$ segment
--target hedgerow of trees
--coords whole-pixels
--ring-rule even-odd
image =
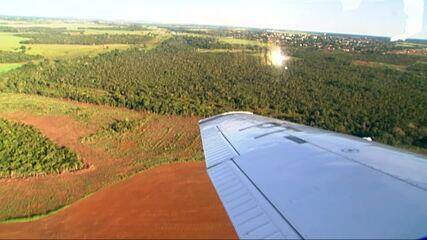
[[[59,147],[45,137],[37,130],[29,126],[0,119],[0,177],[24,177],[45,174],[60,173],[66,171],[74,171],[84,167],[84,163],[80,161],[77,155],[64,147]]]
[[[29,40],[25,40],[20,43],[27,44],[70,44],[91,45],[114,44],[143,44],[153,39],[153,37],[148,35],[119,34],[80,34],[58,33],[30,33],[26,34],[20,34],[19,37],[29,38]]]
[[[86,30],[107,30],[112,31],[116,30],[121,31],[149,31],[150,29],[150,28],[143,26],[135,24],[126,25],[122,25],[112,24],[110,25],[106,24],[109,26],[95,27],[79,27],[76,29],[85,31]]]
[[[46,61],[36,65],[26,65],[19,70],[7,74],[3,80],[4,90],[17,92],[38,94],[48,96],[69,98],[78,101],[107,104],[162,113],[207,116],[233,110],[247,110],[304,124],[364,137],[373,137],[375,140],[394,145],[427,148],[427,73],[425,68],[408,69],[404,71],[395,70],[390,68],[376,68],[352,64],[355,55],[344,53],[332,53],[309,48],[297,48],[292,50],[293,59],[288,64],[288,70],[276,68],[266,64],[261,57],[243,53],[201,53],[195,50],[200,47],[200,43],[189,42],[186,38],[174,37],[151,51],[132,49],[123,52],[115,51],[92,58],[82,58],[77,60],[52,62]]]
[[[227,43],[219,41],[217,38],[211,37],[200,37],[186,36],[182,38],[185,40],[185,44],[186,44],[194,48],[203,49],[226,49],[230,50],[235,49],[244,49],[256,51],[260,51],[264,49],[260,46],[255,45],[233,44]]]
[[[15,63],[31,61],[32,60],[41,58],[41,56],[29,55],[26,54],[22,52],[3,51],[0,51],[0,63]]]
[[[64,32],[69,32],[71,31],[66,29],[68,28],[59,27],[61,28],[40,27],[14,27],[4,26],[0,26],[0,32],[22,33],[34,32],[49,33],[55,32],[59,33]]]

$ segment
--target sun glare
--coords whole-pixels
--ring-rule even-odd
[[[280,47],[276,46],[270,49],[270,60],[273,65],[277,67],[281,67],[285,65],[286,60],[288,59],[286,55],[283,52]]]

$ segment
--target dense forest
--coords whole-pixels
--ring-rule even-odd
[[[388,68],[376,68],[351,64],[357,55],[340,52],[329,52],[312,48],[301,48],[292,50],[293,59],[288,63],[288,69],[274,67],[266,64],[259,55],[227,52],[197,52],[198,47],[208,48],[217,42],[202,42],[182,37],[174,37],[152,50],[147,51],[134,48],[126,51],[115,51],[90,58],[81,58],[77,60],[51,62],[47,60],[38,64],[27,64],[18,71],[14,71],[4,76],[0,86],[0,90],[69,98],[80,101],[107,104],[162,113],[207,116],[231,110],[247,110],[309,125],[364,137],[368,136],[385,143],[400,146],[427,148],[427,73],[425,67],[419,67],[412,71],[410,67],[404,71]]]
[[[0,177],[22,177],[33,176],[41,174],[60,173],[64,171],[71,171],[80,169],[84,167],[84,163],[80,161],[76,154],[70,151],[66,148],[57,146],[51,141],[43,136],[39,131],[32,127],[0,119]]]
[[[49,33],[45,34],[39,33],[35,33],[33,34],[29,33],[27,34],[20,34],[19,37],[29,38],[29,40],[22,41],[23,44],[72,44],[91,45],[114,44],[143,44],[150,40],[152,40],[152,36],[145,35],[143,36],[139,35],[127,34],[81,34],[59,33]]]

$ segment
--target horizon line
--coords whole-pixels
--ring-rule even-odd
[[[207,24],[189,23],[185,23],[159,22],[147,20],[139,20],[117,19],[112,19],[85,17],[57,17],[41,16],[19,15],[14,15],[0,14],[0,18],[6,17],[15,18],[30,18],[52,20],[67,20],[90,21],[103,21],[115,24],[123,23],[134,24],[160,25],[168,25],[187,26],[210,27],[238,28],[242,28],[248,30],[254,29],[263,30],[271,30],[289,32],[291,31],[296,32],[314,34],[321,34],[344,35],[364,37],[381,38],[386,38],[390,39],[394,36],[390,36],[367,34],[335,32],[318,31],[308,30],[287,29],[283,28],[269,28],[250,26],[227,25],[221,24]],[[413,38],[409,38],[405,40],[400,40],[398,41],[419,40],[427,41],[427,37],[415,37]]]

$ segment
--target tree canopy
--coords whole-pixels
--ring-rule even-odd
[[[231,110],[245,110],[336,131],[374,139],[391,145],[427,148],[427,77],[425,65],[411,64],[404,71],[386,67],[372,67],[353,64],[356,55],[342,52],[329,52],[312,48],[296,48],[291,51],[292,57],[288,64],[288,69],[274,67],[267,64],[261,54],[251,54],[240,52],[197,52],[198,47],[211,44],[198,42],[181,37],[174,37],[151,51],[135,48],[125,51],[115,51],[92,58],[81,58],[76,60],[52,62],[46,61],[36,65],[30,64],[6,75],[3,80],[4,90],[58,97],[64,97],[80,101],[107,104],[151,111],[159,113],[207,116]]]

